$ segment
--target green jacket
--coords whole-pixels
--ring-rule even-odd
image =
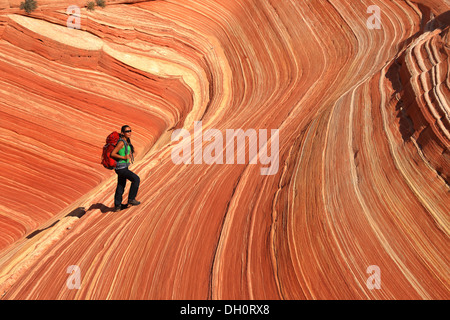
[[[125,140],[121,139],[118,141],[122,141],[124,144],[124,145],[118,152],[118,153],[120,156],[124,156],[131,153],[131,148]],[[117,162],[116,169],[120,169],[128,167],[130,163],[130,159],[124,160],[126,159],[119,159],[121,160],[117,160]]]

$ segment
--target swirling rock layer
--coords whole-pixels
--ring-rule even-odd
[[[81,10],[80,30],[66,28],[68,2],[47,1],[29,16],[23,16],[16,3],[0,2],[0,85],[1,141],[3,153],[0,217],[0,294],[3,299],[447,299],[449,295],[449,97],[449,5],[444,1],[343,1],[249,1],[200,1],[173,0],[129,3],[107,2],[106,9]],[[170,153],[178,142],[170,140],[173,130],[183,128],[194,134],[194,121],[202,121],[203,129],[279,129],[279,170],[273,175],[261,175],[259,164],[174,164]],[[111,212],[116,175],[100,166],[99,160],[105,137],[125,123],[131,126],[138,157],[131,169],[142,178],[138,197],[142,204],[117,213]],[[370,29],[367,23],[369,5],[379,6],[381,14],[380,29]],[[78,265],[82,284],[76,289],[68,287],[68,267]],[[371,286],[370,266],[378,266],[379,288]]]

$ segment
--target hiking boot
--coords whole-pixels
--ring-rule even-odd
[[[130,201],[129,200],[128,204],[134,206],[136,206],[140,204],[140,202],[134,199]]]
[[[122,204],[118,205],[120,206],[115,206],[113,210],[113,212],[117,212],[122,210],[128,208],[128,205]]]

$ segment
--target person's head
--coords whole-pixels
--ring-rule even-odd
[[[131,137],[131,133],[132,131],[130,127],[131,126],[125,125],[121,127],[121,133],[125,138],[129,139]]]

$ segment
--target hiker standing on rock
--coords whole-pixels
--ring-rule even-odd
[[[118,177],[114,200],[115,212],[119,211],[124,207],[128,207],[122,205],[122,198],[125,188],[127,179],[131,181],[131,185],[128,197],[128,205],[138,205],[141,203],[135,199],[139,189],[140,179],[138,175],[128,169],[131,161],[134,160],[133,153],[134,155],[134,148],[130,140],[132,130],[128,125],[124,125],[121,129],[120,138],[115,148],[111,153],[111,157],[117,160],[115,171]]]

